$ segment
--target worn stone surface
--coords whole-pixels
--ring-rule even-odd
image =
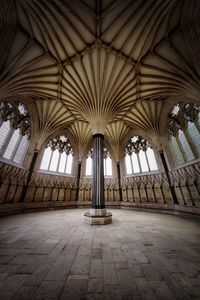
[[[154,213],[119,210],[113,210],[113,223],[106,226],[91,226],[84,223],[84,209],[73,209],[57,211],[23,214],[0,219],[0,300],[58,299],[62,300],[69,299],[114,299],[119,300],[135,299],[140,300],[145,299],[149,300],[158,299],[170,300],[177,299],[200,299],[200,221],[196,219]]]

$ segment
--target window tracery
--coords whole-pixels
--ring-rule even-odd
[[[133,174],[147,172],[158,170],[157,162],[156,161],[154,152],[149,141],[145,139],[141,136],[133,136],[128,142],[126,147],[125,150],[125,158],[126,172],[128,175]]]
[[[24,104],[17,102],[1,102],[0,105],[0,156],[5,159],[9,160],[18,164],[22,164],[29,142],[31,129],[30,122],[30,118],[27,110]]]
[[[200,116],[200,106],[196,104],[190,103],[176,103],[173,107],[169,113],[168,118],[168,127],[170,146],[171,151],[176,164],[180,165],[198,158],[200,155],[200,128],[199,124]]]
[[[64,135],[57,135],[59,136],[53,138],[47,143],[46,148],[43,155],[42,162],[41,161],[40,169],[50,171],[61,173],[71,174],[73,159],[73,150],[68,138]]]

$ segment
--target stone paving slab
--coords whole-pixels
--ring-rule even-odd
[[[112,300],[175,300],[200,300],[200,222],[196,219],[154,213],[119,210],[113,210],[113,223],[106,226],[92,226],[84,223],[84,209],[70,209],[46,212],[21,214],[0,219],[0,300],[40,300],[44,299],[65,300],[77,300],[81,299],[90,300],[99,299]]]

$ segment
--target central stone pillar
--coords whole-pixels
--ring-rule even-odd
[[[104,191],[104,174],[103,155],[104,139],[104,135],[102,134],[94,134],[93,137],[93,178],[92,199],[92,203],[91,207],[90,212],[87,212],[84,214],[85,218],[85,222],[93,225],[100,225],[107,224],[112,222],[112,214],[108,212],[106,212],[105,204]]]

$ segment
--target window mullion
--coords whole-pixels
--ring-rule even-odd
[[[57,173],[59,168],[61,157],[61,152],[59,152],[59,156],[57,165],[56,170]]]
[[[66,154],[66,160],[65,165],[64,172],[66,175],[67,164],[68,158],[68,154]]]
[[[200,135],[200,126],[198,122],[198,119],[196,119],[194,123],[196,127],[199,132]]]
[[[16,153],[18,149],[22,139],[22,135],[21,134],[18,138],[18,139],[14,148],[11,155],[10,160],[12,161],[13,160]]]
[[[91,173],[93,177],[93,157],[92,159],[91,168]]]
[[[3,156],[4,154],[13,135],[15,130],[11,128],[3,144],[1,148],[1,153],[0,153],[3,158]]]
[[[139,167],[140,171],[140,173],[142,173],[141,162],[140,163],[139,153],[136,153]]]
[[[184,162],[188,161],[187,160],[187,158],[184,151],[181,143],[178,137],[179,136],[175,136],[175,138],[179,147],[181,153],[184,159]]]
[[[51,163],[53,155],[53,150],[51,150],[51,154],[48,166],[47,170],[51,169],[50,168]]]
[[[150,167],[147,155],[146,151],[143,152],[145,152],[145,156],[147,163],[149,171],[150,171]]]
[[[132,174],[134,174],[134,171],[132,159],[132,153],[130,156],[129,154],[131,166]]]
[[[186,139],[187,140],[193,154],[196,159],[198,157],[198,153],[194,144],[193,143],[192,139],[188,131],[188,129],[186,129],[182,132],[184,132]]]

